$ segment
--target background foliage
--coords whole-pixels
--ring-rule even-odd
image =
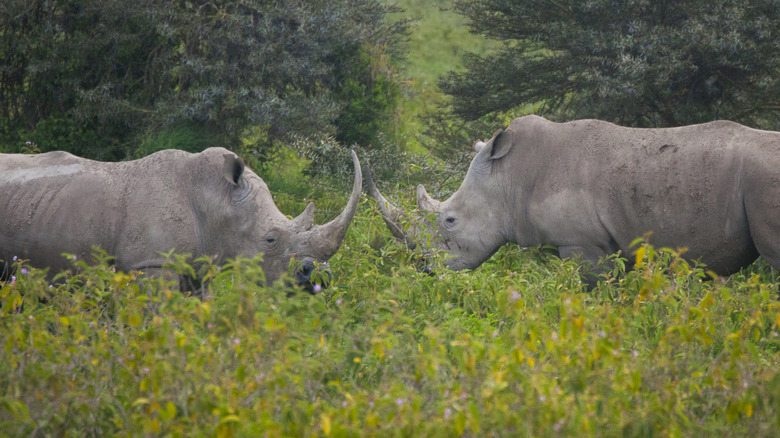
[[[487,54],[470,55],[466,61],[467,71],[450,73],[441,83],[443,91],[455,97],[456,113],[470,120],[495,111],[516,110],[530,104],[540,104],[539,113],[558,119],[599,118],[630,126],[676,126],[720,119],[727,119],[766,129],[778,129],[780,110],[780,46],[776,43],[780,29],[780,1],[770,0],[745,2],[736,0],[694,1],[599,0],[583,1],[455,0],[455,10],[469,18],[472,30],[502,43],[501,47]]]
[[[141,140],[157,141],[158,146],[145,146],[148,151],[172,145],[198,151],[204,142],[165,143],[170,129],[185,131],[187,137],[206,137],[211,144],[235,145],[246,128],[259,126],[266,131],[265,143],[288,139],[291,133],[302,135],[332,133],[347,141],[372,141],[395,102],[394,70],[385,58],[396,56],[405,31],[405,21],[387,22],[385,15],[392,9],[375,0],[311,1],[281,1],[234,0],[173,2],[112,0],[46,1],[9,0],[0,11],[0,131],[7,149],[18,150],[27,140],[37,144],[41,151],[63,149],[91,158],[118,159],[133,155]]]

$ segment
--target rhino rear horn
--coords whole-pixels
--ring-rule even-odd
[[[312,239],[316,245],[328,258],[337,252],[346,234],[348,228],[356,212],[362,191],[362,175],[360,163],[354,150],[351,153],[354,167],[355,175],[352,192],[349,200],[343,211],[335,218],[331,221],[325,224],[317,226],[312,229]]]
[[[422,211],[433,212],[440,210],[440,202],[430,197],[422,184],[417,186],[417,201],[418,209]]]
[[[314,203],[310,202],[302,213],[293,219],[294,226],[305,231],[309,230],[313,227],[314,223]]]

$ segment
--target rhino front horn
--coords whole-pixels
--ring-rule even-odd
[[[348,228],[356,212],[362,191],[362,175],[360,163],[354,150],[351,153],[354,167],[355,175],[352,192],[349,200],[345,208],[338,216],[328,223],[314,227],[313,232],[312,239],[315,245],[326,255],[326,259],[330,257],[337,252],[346,234]]]
[[[387,225],[394,237],[406,244],[409,249],[414,249],[416,245],[412,238],[405,233],[400,223],[401,218],[406,218],[405,213],[387,200],[381,193],[376,186],[368,166],[362,170],[365,175],[368,194],[377,201],[377,205],[381,216]]]

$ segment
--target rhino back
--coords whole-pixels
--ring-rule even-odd
[[[756,172],[769,172],[766,168],[780,165],[775,147],[780,141],[780,133],[754,130],[731,122],[715,122],[678,128],[660,129],[623,128],[606,122],[588,120],[559,124],[536,121],[537,137],[545,140],[534,143],[541,147],[534,171],[536,178],[530,206],[531,214],[548,243],[566,245],[577,239],[594,240],[588,243],[609,250],[622,250],[626,255],[631,253],[630,242],[648,232],[653,232],[651,241],[658,246],[687,247],[687,257],[702,260],[717,272],[729,272],[750,263],[757,255],[750,233],[744,205],[746,175]]]
[[[117,266],[125,269],[154,255],[154,250],[164,250],[176,240],[178,232],[172,238],[165,230],[177,224],[182,228],[193,228],[184,202],[179,201],[178,191],[182,184],[175,176],[181,172],[172,164],[185,158],[181,154],[164,152],[140,160],[118,163],[103,163],[84,159],[62,152],[33,155],[0,155],[0,258],[6,260],[14,256],[29,259],[33,265],[50,266],[55,271],[68,266],[60,254],[66,252],[84,257],[90,254],[94,244],[117,256]]]

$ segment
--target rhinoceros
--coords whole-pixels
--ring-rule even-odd
[[[595,266],[600,258],[619,251],[630,255],[632,241],[650,232],[650,243],[661,247],[686,248],[683,257],[705,263],[707,268],[722,276],[736,272],[762,256],[776,269],[780,269],[780,132],[755,130],[727,120],[674,128],[629,128],[598,120],[580,120],[556,124],[541,117],[532,115],[514,119],[505,130],[499,130],[488,142],[476,141],[474,147],[476,154],[459,189],[443,203],[432,199],[421,184],[417,189],[417,205],[421,211],[435,214],[434,241],[452,257],[446,263],[455,270],[478,267],[506,242],[522,246],[555,245],[561,258],[579,258]],[[368,193],[377,200],[380,211],[395,237],[416,242],[422,229],[413,227],[408,234],[398,222],[403,213],[382,196],[367,173]],[[592,287],[595,277],[587,279]]]
[[[164,150],[138,160],[114,163],[93,161],[60,151],[34,155],[0,154],[0,273],[7,269],[13,257],[25,258],[33,266],[50,268],[50,272],[57,272],[70,266],[61,254],[70,253],[82,259],[91,255],[95,245],[115,257],[115,267],[124,271],[141,270],[159,275],[165,259],[161,253],[169,252],[214,257],[219,260],[263,254],[262,266],[268,282],[279,278],[288,268],[292,257],[299,261],[295,276],[299,283],[310,287],[311,274],[319,263],[325,263],[339,248],[357,208],[362,188],[362,175],[357,155],[352,152],[355,175],[351,196],[344,210],[330,222],[315,227],[313,202],[295,219],[289,219],[279,211],[267,186],[262,179],[246,166],[240,157],[224,148],[211,148],[195,154],[177,150]]]

